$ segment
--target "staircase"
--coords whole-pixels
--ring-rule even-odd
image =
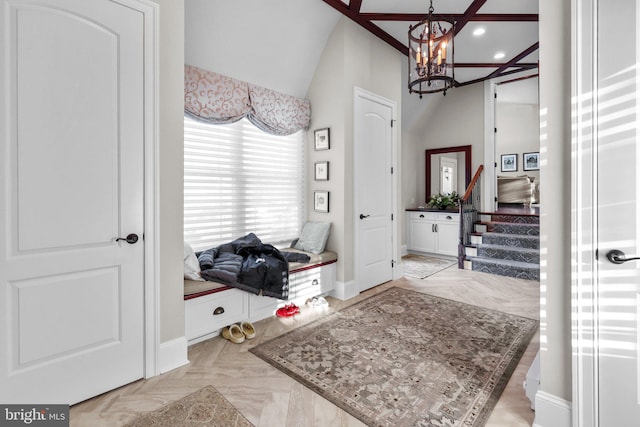
[[[539,280],[540,274],[539,216],[535,214],[509,213],[485,213],[479,212],[480,220],[474,223],[474,231],[471,236],[471,241],[465,248],[464,268],[476,271],[531,280]]]

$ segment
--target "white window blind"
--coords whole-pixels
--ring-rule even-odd
[[[184,188],[184,239],[197,251],[216,246],[253,232],[265,243],[277,245],[287,244],[299,235],[302,225],[304,210],[304,147],[302,131],[289,136],[274,136],[261,131],[246,119],[227,125],[214,125],[201,122],[185,117]]]

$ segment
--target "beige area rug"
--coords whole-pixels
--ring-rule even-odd
[[[370,426],[483,426],[491,412],[537,328],[537,320],[512,315],[395,287],[250,349],[256,355]]]
[[[409,254],[402,257],[403,268],[405,276],[421,279],[423,279],[457,263],[457,260],[453,259],[447,259],[429,256],[417,255],[413,254]]]
[[[193,426],[208,427],[249,427],[254,426],[212,386],[207,386],[179,400],[166,405],[157,410],[142,415],[126,425],[126,427],[147,427],[151,426],[162,427],[189,427]]]

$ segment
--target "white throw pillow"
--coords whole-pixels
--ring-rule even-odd
[[[184,278],[189,280],[204,281],[204,279],[200,275],[200,268],[199,263],[194,251],[189,244],[185,240],[184,245]]]
[[[328,239],[330,231],[331,223],[319,222],[307,222],[304,226],[300,237],[294,247],[296,249],[315,254],[322,253],[325,249],[326,243]]]

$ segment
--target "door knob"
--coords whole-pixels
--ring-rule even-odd
[[[127,238],[121,238],[123,237],[116,238],[116,241],[125,241],[130,244],[133,244],[137,242],[138,240],[138,235],[133,233],[130,234],[125,237]]]
[[[635,260],[640,260],[640,257],[636,257],[626,258],[625,252],[615,249],[609,251],[606,255],[609,261],[615,264],[622,264],[625,262]]]
[[[359,217],[361,220],[366,218],[370,216],[371,215],[366,215],[360,214]]]

